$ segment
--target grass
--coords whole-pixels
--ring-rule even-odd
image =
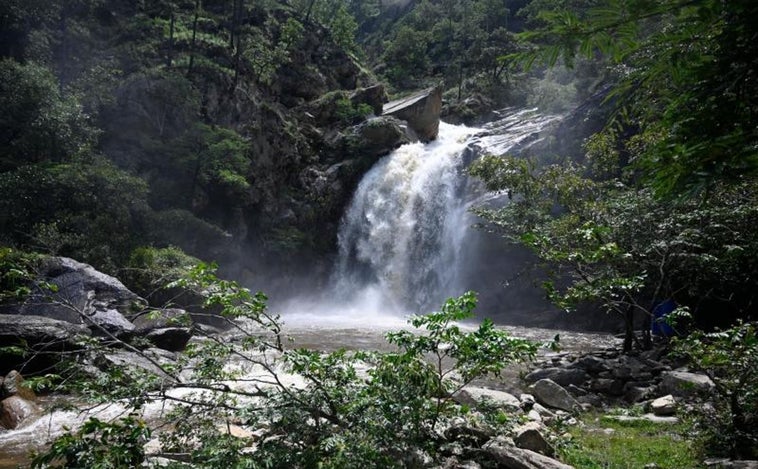
[[[559,448],[561,460],[578,468],[587,469],[640,469],[650,465],[658,469],[686,469],[702,467],[699,452],[693,443],[691,436],[687,437],[689,426],[685,424],[655,423],[643,420],[639,421],[622,422],[595,414],[587,414],[583,419],[583,425],[579,425],[568,430],[572,437],[569,442]]]

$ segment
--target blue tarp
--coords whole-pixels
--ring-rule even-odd
[[[670,325],[666,323],[666,316],[677,308],[677,305],[675,301],[671,299],[667,299],[656,306],[653,310],[653,320],[651,326],[651,333],[654,335],[666,337],[670,337],[677,334],[675,331]]]

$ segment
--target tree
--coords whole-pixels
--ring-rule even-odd
[[[751,226],[758,221],[758,196],[750,185],[717,187],[707,199],[658,200],[650,188],[638,188],[622,177],[589,178],[587,167],[573,163],[539,166],[524,159],[492,156],[479,159],[471,168],[471,173],[482,178],[490,190],[509,192],[513,197],[501,208],[479,208],[475,212],[489,222],[492,228],[513,242],[529,246],[554,274],[545,287],[550,298],[562,308],[571,309],[582,303],[598,302],[610,312],[618,313],[624,318],[626,331],[625,350],[631,350],[634,343],[635,317],[642,317],[643,346],[649,343],[650,326],[656,305],[671,297],[680,305],[689,306],[698,322],[704,326],[728,323],[736,318],[754,316],[755,289],[758,279],[753,273],[758,261],[755,255],[758,239]],[[714,311],[729,307],[731,313],[714,315]],[[595,146],[589,154],[601,158]],[[620,174],[617,166],[609,174]]]
[[[87,152],[94,142],[97,132],[91,125],[88,117],[82,110],[78,101],[72,96],[62,97],[54,76],[47,68],[33,63],[21,64],[11,59],[2,59],[0,63],[0,106],[3,110],[0,120],[0,138],[4,143],[0,151],[0,171],[6,171],[24,165],[41,162],[62,162]]]
[[[535,51],[513,55],[528,64],[537,59],[553,65],[560,56],[570,65],[578,54],[591,58],[599,53],[608,56],[617,64],[616,79],[608,99],[613,101],[617,109],[613,123],[633,128],[646,142],[632,157],[644,176],[660,194],[676,195],[702,191],[719,182],[741,181],[758,174],[758,133],[756,129],[758,105],[755,91],[758,87],[752,71],[758,48],[752,38],[757,32],[758,5],[748,0],[725,2],[714,0],[677,1],[654,3],[642,0],[623,2],[608,0],[579,12],[561,8],[539,12],[538,18],[547,26],[522,34],[522,38],[541,44]]]

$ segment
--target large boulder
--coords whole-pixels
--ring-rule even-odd
[[[554,453],[554,449],[542,434],[542,428],[539,423],[532,421],[534,422],[528,422],[514,429],[514,441],[517,447],[529,450],[548,456],[552,456]]]
[[[472,386],[466,386],[453,395],[453,399],[460,404],[476,407],[484,403],[501,409],[505,409],[511,411],[518,411],[521,407],[521,403],[518,398],[507,392]]]
[[[349,132],[342,135],[342,140],[339,144],[347,155],[362,158],[370,158],[372,164],[377,158],[390,152],[401,145],[410,141],[402,122],[395,117],[384,116],[372,118],[351,128]]]
[[[45,260],[41,266],[35,290],[25,302],[14,312],[24,315],[42,316],[75,324],[84,324],[100,334],[110,334],[121,335],[135,329],[124,316],[144,306],[145,301],[125,287],[118,279],[98,271],[89,265],[64,257],[52,257]]]
[[[0,318],[0,347],[16,347],[27,350],[23,356],[5,351],[0,356],[0,373],[6,374],[15,368],[25,373],[45,370],[60,360],[60,352],[75,350],[80,348],[77,343],[79,338],[91,335],[90,329],[81,324],[76,324],[40,316],[26,315],[10,315],[2,314]]]
[[[577,411],[581,409],[581,405],[571,395],[568,391],[550,379],[541,379],[531,386],[530,390],[538,402],[546,406],[571,412]]]
[[[436,139],[439,128],[440,116],[442,105],[442,89],[438,87],[427,89],[410,96],[390,102],[384,105],[383,110],[383,115],[388,116],[393,116],[399,119],[407,121],[409,125],[416,133],[421,141],[430,141]]]
[[[483,451],[498,464],[498,467],[505,469],[573,469],[573,466],[567,465],[560,462],[549,457],[527,449],[523,449],[509,444],[498,439],[493,439],[482,447]]]
[[[713,390],[714,384],[710,378],[705,375],[684,371],[675,370],[663,373],[661,382],[659,386],[659,391],[663,394],[670,394],[676,397],[689,397],[698,394],[708,394]]]
[[[34,415],[39,413],[40,409],[32,402],[17,395],[4,398],[0,404],[0,427],[7,429],[15,429],[25,420]]]
[[[33,391],[26,383],[22,375],[15,370],[11,370],[4,378],[0,379],[0,399],[12,396],[17,395],[27,400],[34,400],[36,397]]]

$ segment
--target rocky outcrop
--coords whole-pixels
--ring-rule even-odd
[[[40,410],[35,404],[16,395],[7,398],[0,402],[0,427],[7,429],[15,429],[25,420],[38,413]]]
[[[75,324],[83,324],[88,327],[97,335],[111,335],[121,336],[133,331],[134,327],[124,316],[142,308],[146,302],[128,289],[117,279],[96,270],[91,266],[66,257],[50,257],[42,263],[33,294],[19,307],[13,312],[17,314],[40,316]]]
[[[654,415],[659,416],[668,416],[672,415],[676,413],[677,405],[675,398],[670,394],[654,400],[650,403],[650,408]]]
[[[393,117],[382,116],[370,119],[357,126],[353,127],[347,137],[347,141],[350,146],[350,153],[356,155],[374,158],[385,155],[401,145],[409,142],[409,138],[402,122]]]
[[[40,316],[26,315],[5,315],[0,315],[0,346],[21,348],[25,350],[25,355],[11,353],[7,348],[0,356],[0,373],[7,373],[14,369],[20,369],[24,372],[45,370],[59,361],[61,352],[70,351],[79,349],[77,342],[80,337],[92,335],[90,329],[81,324],[76,324]]]
[[[409,125],[415,132],[421,141],[430,141],[435,139],[438,134],[442,101],[442,89],[438,87],[428,89],[407,97],[390,102],[384,105],[383,110],[383,115],[388,116],[393,116],[399,119],[407,121]]]
[[[539,453],[548,456],[553,456],[555,450],[545,438],[542,433],[542,428],[538,422],[529,422],[514,429],[514,441],[517,447]]]

